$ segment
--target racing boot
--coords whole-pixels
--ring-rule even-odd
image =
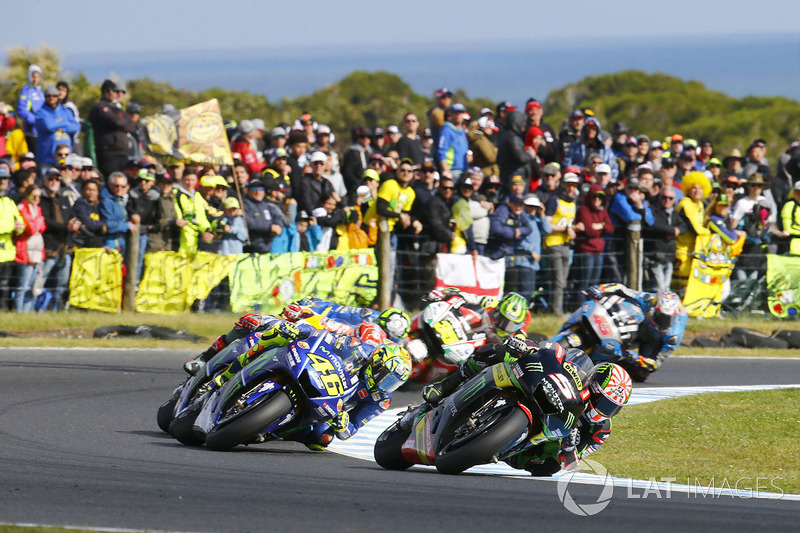
[[[220,335],[210,347],[195,358],[184,363],[183,368],[189,375],[194,376],[198,374],[203,368],[208,360],[209,360],[220,351],[226,347],[228,343],[226,339],[226,335]]]
[[[218,373],[214,378],[214,382],[217,386],[221,386],[235,374],[263,353],[270,348],[284,347],[299,338],[301,334],[299,328],[294,324],[290,322],[283,322],[275,324],[264,331],[258,343],[253,346],[245,353],[241,355],[226,368]]]
[[[467,363],[465,362],[454,372],[435,382],[429,384],[424,387],[422,393],[423,399],[428,403],[435,406],[439,404],[441,400],[453,393],[459,386],[471,376],[466,375],[466,371]]]

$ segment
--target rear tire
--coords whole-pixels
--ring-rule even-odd
[[[215,427],[206,435],[205,442],[207,447],[212,450],[219,451],[229,450],[240,444],[248,442],[259,433],[277,421],[292,409],[293,405],[292,401],[283,390],[279,390],[272,396],[251,410],[242,414],[224,425]]]
[[[386,469],[393,470],[404,470],[409,468],[413,465],[405,459],[401,452],[401,448],[404,442],[408,439],[411,429],[405,431],[397,427],[393,430],[391,426],[381,434],[376,442],[374,450],[374,458],[378,465]]]
[[[177,398],[173,397],[159,407],[157,414],[157,423],[159,428],[163,431],[169,433],[169,426],[173,419],[174,409],[177,402]]]
[[[169,426],[169,432],[173,437],[184,445],[193,446],[198,446],[202,445],[204,441],[193,429],[195,422],[202,408],[202,404],[196,403],[173,420]]]
[[[481,429],[468,441],[451,450],[446,449],[452,442],[448,443],[443,451],[436,452],[435,465],[440,474],[458,474],[473,466],[490,462],[495,455],[516,438],[529,426],[530,422],[526,414],[519,407],[515,407],[510,411]]]

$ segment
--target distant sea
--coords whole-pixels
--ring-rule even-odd
[[[471,97],[487,97],[496,102],[507,100],[520,104],[532,96],[543,101],[550,91],[589,76],[634,69],[650,73],[660,72],[703,83],[707,88],[733,96],[783,96],[800,101],[800,35],[779,34],[706,38],[700,36],[630,42],[622,38],[572,44],[535,42],[502,43],[497,45],[374,47],[369,46],[321,49],[283,46],[226,50],[171,51],[113,54],[87,53],[66,55],[63,67],[74,74],[81,70],[93,81],[100,81],[113,73],[125,80],[146,77],[191,90],[215,87],[264,94],[272,101],[305,95],[337,81],[355,70],[375,71],[382,70],[397,74],[420,94],[431,95],[437,87],[462,88]]]

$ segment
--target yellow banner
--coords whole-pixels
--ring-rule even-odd
[[[69,304],[73,307],[115,313],[120,312],[122,303],[122,256],[118,251],[95,248],[77,248],[75,252],[70,280],[70,291]]]
[[[713,317],[718,316],[722,300],[721,296],[725,282],[729,279],[735,264],[735,259],[741,252],[744,241],[743,236],[731,244],[725,243],[719,234],[713,233],[709,235],[697,235],[689,277],[683,302],[689,315],[695,317]]]
[[[333,301],[345,305],[369,306],[377,296],[378,271],[373,249],[338,252],[318,253],[299,252],[272,256],[268,255],[248,256],[240,260],[230,275],[231,307],[234,312],[253,311],[270,314],[278,314],[285,305],[307,296],[312,296]]]
[[[163,162],[167,163],[177,160],[189,163],[214,164],[223,164],[232,165],[233,161],[222,117],[217,99],[212,99],[166,115],[160,114],[142,119],[148,135],[146,148],[149,153]]]
[[[782,256],[767,254],[766,284],[767,288],[767,302],[770,313],[776,317],[785,318],[798,318],[800,314],[800,256]]]
[[[136,296],[136,312],[166,314],[174,314],[187,311],[195,300],[207,298],[211,290],[225,278],[241,256],[231,256],[219,255],[202,251],[191,257],[175,252],[164,251],[145,254],[145,272]]]

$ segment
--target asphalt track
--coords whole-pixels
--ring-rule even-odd
[[[155,422],[156,410],[183,377],[180,368],[188,353],[136,350],[88,350],[0,349],[0,492],[0,523],[68,525],[108,529],[241,532],[330,530],[337,531],[534,531],[539,528],[558,531],[587,526],[593,531],[759,530],[797,531],[800,509],[798,501],[655,493],[616,487],[607,509],[589,519],[568,512],[558,497],[555,483],[522,478],[469,474],[445,477],[428,468],[395,473],[383,470],[373,463],[329,452],[314,453],[295,443],[272,443],[221,453],[181,445],[159,430]],[[648,386],[754,385],[797,383],[800,379],[800,360],[768,359],[673,358],[648,382]],[[600,487],[570,485],[569,492],[576,502],[597,502]],[[417,403],[418,392],[400,392],[394,405]],[[691,442],[682,453],[691,453]]]

